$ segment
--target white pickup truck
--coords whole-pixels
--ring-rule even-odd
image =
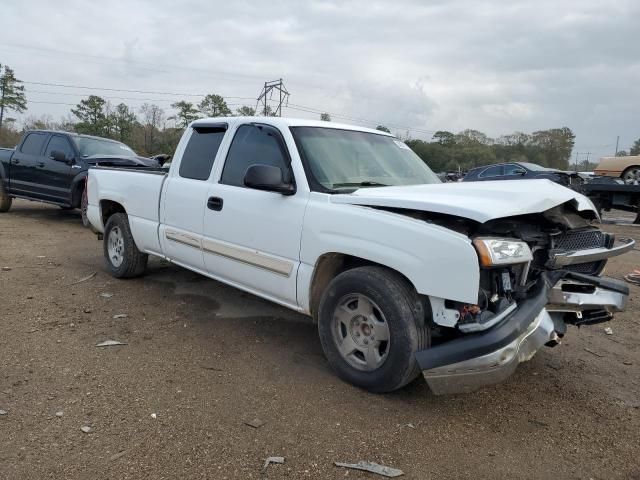
[[[623,283],[599,276],[608,258],[633,248],[633,241],[616,242],[613,236],[597,229],[598,214],[587,197],[546,180],[530,180],[445,184],[402,142],[384,132],[334,123],[292,119],[234,117],[193,121],[180,141],[169,171],[100,167],[90,169],[88,183],[88,217],[95,230],[103,236],[107,269],[119,279],[143,274],[149,253],[308,315],[317,321],[321,343],[331,368],[345,381],[374,392],[388,392],[404,386],[422,373],[434,393],[466,392],[503,380],[544,345],[556,345],[570,324],[579,325],[606,321],[625,306],[629,290]]]

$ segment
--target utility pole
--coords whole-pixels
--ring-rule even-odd
[[[282,116],[282,109],[283,103],[288,104],[289,93],[284,85],[282,78],[278,80],[265,82],[262,91],[257,99],[256,108],[256,115],[261,104],[262,115],[266,116],[270,113],[267,101],[273,99],[273,95],[274,91],[277,92],[277,97],[278,105],[272,113],[273,116]]]
[[[615,151],[614,156],[617,156],[618,153],[619,139],[621,137],[617,136],[617,137]]]
[[[576,150],[575,163],[575,170],[577,173],[578,169],[578,153]]]

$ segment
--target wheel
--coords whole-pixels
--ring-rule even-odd
[[[632,185],[638,185],[640,182],[640,166],[631,166],[624,171],[621,176],[625,184]]]
[[[85,187],[82,192],[80,208],[82,221],[84,227],[89,227],[90,223],[87,215],[88,205],[88,198],[87,191],[86,187]]]
[[[430,344],[430,332],[424,321],[424,309],[412,286],[401,276],[390,270],[380,267],[360,267],[341,273],[328,286],[321,299],[318,314],[318,326],[321,343],[328,362],[341,378],[357,386],[373,392],[388,392],[401,388],[416,378],[420,371],[414,356],[417,351],[427,348]]]
[[[0,179],[0,213],[8,212],[12,204],[12,198],[7,193],[3,183],[2,179]]]
[[[122,213],[116,213],[109,218],[105,227],[103,248],[108,270],[115,278],[130,278],[138,276],[144,273],[149,255],[139,252],[132,235],[126,214]]]

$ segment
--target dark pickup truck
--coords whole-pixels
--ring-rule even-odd
[[[38,130],[26,131],[16,149],[0,148],[0,212],[8,211],[14,197],[55,204],[66,209],[81,208],[83,223],[87,226],[85,184],[89,166],[110,166],[159,167],[159,161],[138,156],[131,148],[120,142],[104,138],[65,132]]]

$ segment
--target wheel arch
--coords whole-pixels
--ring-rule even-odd
[[[387,269],[402,278],[417,293],[416,287],[406,275],[399,271],[386,265],[358,256],[337,252],[329,252],[320,256],[315,264],[309,287],[309,310],[314,321],[317,321],[317,315],[320,302],[323,293],[331,281],[341,273],[356,268],[366,266],[375,266]],[[428,297],[421,295],[419,296],[428,302]]]
[[[79,208],[81,203],[82,195],[83,190],[86,188],[87,176],[88,178],[87,172],[82,172],[73,179],[71,189],[71,197],[70,202],[71,206],[75,208]]]
[[[105,226],[108,220],[113,214],[118,213],[122,213],[127,214],[125,207],[119,202],[107,199],[102,199],[104,200],[100,200],[100,213],[103,226]]]

